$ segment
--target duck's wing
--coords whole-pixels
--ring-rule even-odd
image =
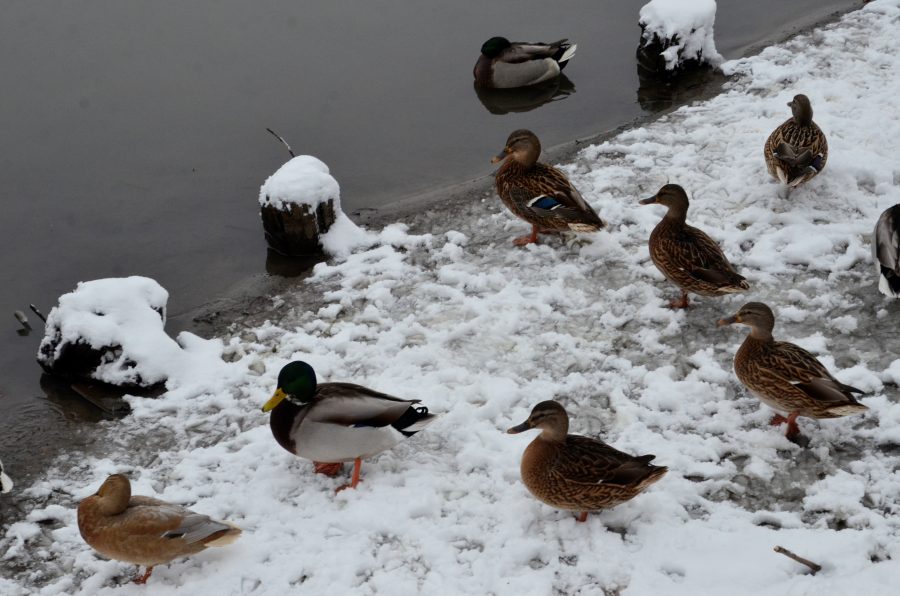
[[[746,289],[750,286],[743,277],[736,273],[717,243],[703,231],[691,226],[685,225],[682,231],[674,240],[676,244],[675,249],[671,251],[673,264],[681,268],[694,278],[719,287],[735,286]]]
[[[513,64],[518,64],[534,60],[541,60],[547,58],[556,59],[562,49],[564,50],[563,46],[568,46],[566,38],[552,43],[531,42],[527,43],[522,42],[514,43],[502,52],[499,57],[500,61]]]
[[[178,539],[187,545],[203,541],[214,534],[231,529],[233,526],[214,520],[208,516],[199,514],[181,506],[150,497],[134,496],[130,499],[128,508],[114,518],[115,532],[122,536],[131,536],[140,535]]]
[[[590,223],[599,228],[606,226],[604,222],[562,172],[544,164],[536,164],[528,175],[528,185],[513,186],[509,191],[510,197],[526,211],[530,211],[537,219],[563,219],[569,221]]]
[[[597,439],[575,435],[569,435],[558,459],[554,464],[554,470],[568,481],[590,484],[604,483],[618,485],[638,484],[658,467],[648,463],[656,456],[646,455],[636,457],[618,450]]]
[[[402,399],[358,385],[350,383],[335,382],[319,384],[315,401],[310,405],[305,419],[312,422],[329,423],[343,426],[380,427],[391,425],[399,421],[413,405],[421,401],[416,399]]]
[[[825,367],[811,353],[796,345],[788,342],[775,342],[775,349],[760,355],[758,365],[772,375],[790,384],[804,392],[810,398],[827,406],[829,404],[837,405],[857,402],[852,394],[863,394],[862,390],[842,383],[833,377]]]

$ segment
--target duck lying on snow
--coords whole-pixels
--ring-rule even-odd
[[[495,175],[496,190],[502,201],[514,214],[532,225],[532,233],[515,239],[513,244],[520,246],[537,242],[537,233],[569,231],[580,232],[596,232],[606,225],[561,171],[551,166],[537,162],[541,152],[541,143],[534,133],[521,128],[510,134],[503,150],[492,159],[492,163],[503,162]]]
[[[588,512],[612,507],[629,500],[663,477],[668,468],[649,464],[655,455],[633,456],[617,450],[597,439],[568,434],[569,419],[566,410],[557,402],[550,400],[536,404],[526,421],[507,430],[511,435],[538,427],[542,432],[526,447],[521,464],[521,475],[524,484],[537,499],[555,508],[581,512],[577,521],[585,522]]]
[[[2,461],[0,461],[0,493],[7,493],[12,490],[14,485],[10,477],[5,474],[3,466]]]
[[[577,46],[569,43],[566,39],[551,43],[534,43],[512,42],[502,37],[492,37],[482,45],[481,54],[474,68],[473,72],[477,85],[488,88],[513,88],[534,85],[557,77],[575,53]]]
[[[891,297],[900,297],[900,203],[886,210],[878,219],[873,236],[873,251],[879,275],[879,290],[884,294]]]
[[[404,400],[354,384],[337,382],[317,384],[315,372],[309,364],[296,360],[284,366],[279,373],[276,391],[263,407],[264,412],[271,411],[270,426],[276,441],[286,450],[298,456],[314,461],[317,472],[335,476],[342,467],[341,462],[355,461],[352,482],[337,489],[354,488],[358,485],[362,459],[373,456],[390,448],[429,425],[437,416],[428,412],[426,407],[416,405],[420,400]]]
[[[862,390],[842,383],[833,377],[828,371],[811,353],[792,343],[775,341],[772,335],[775,320],[772,310],[763,303],[753,302],[744,305],[735,315],[719,320],[719,326],[739,323],[751,327],[751,331],[737,352],[734,359],[734,370],[739,380],[764,403],[776,410],[787,413],[787,417],[776,415],[770,420],[773,425],[788,422],[786,437],[791,438],[800,433],[795,418],[802,416],[820,419],[845,416],[865,412],[868,407],[857,402],[852,393],[862,394]]]
[[[764,156],[770,175],[791,187],[795,187],[808,181],[818,174],[824,167],[828,157],[828,147],[824,133],[812,120],[813,113],[809,99],[804,95],[798,93],[788,105],[792,110],[792,117],[775,129],[768,138],[764,147]]]
[[[706,296],[717,296],[745,291],[750,288],[745,278],[737,274],[715,241],[702,231],[686,224],[686,216],[689,205],[687,194],[681,186],[674,184],[666,184],[652,197],[641,200],[641,204],[660,204],[668,207],[667,213],[651,233],[649,240],[650,256],[656,266],[665,277],[680,287],[682,292],[681,301],[671,301],[672,308],[685,308],[689,307],[688,292]]]
[[[155,566],[167,563],[177,558],[199,552],[210,546],[224,546],[239,538],[241,530],[228,522],[218,521],[181,506],[146,496],[132,496],[129,479],[120,473],[108,477],[97,493],[83,500],[78,506],[78,526],[83,539],[99,553],[109,558],[146,566],[146,573],[134,579],[135,583],[145,584]]]

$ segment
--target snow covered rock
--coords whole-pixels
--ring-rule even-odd
[[[126,278],[108,278],[79,283],[75,290],[60,297],[59,304],[51,310],[47,318],[45,333],[37,354],[38,363],[49,373],[71,379],[89,378],[116,385],[148,387],[166,380],[165,367],[158,364],[161,357],[179,346],[164,333],[168,292],[155,281],[145,277],[133,276]]]
[[[336,180],[332,177],[326,164],[313,156],[301,155],[292,158],[267,179],[260,189],[259,202],[265,235],[270,248],[284,255],[297,256],[316,254],[323,250],[331,254],[341,254],[348,243],[348,237],[365,234],[340,210],[340,189]]]
[[[723,58],[716,50],[714,40],[714,25],[716,10],[716,0],[652,0],[641,8],[639,15],[639,23],[642,29],[641,38],[637,53],[639,65],[647,71],[662,74],[671,74],[700,67],[705,63],[715,67],[722,63]]]

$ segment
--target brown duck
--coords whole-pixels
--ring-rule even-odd
[[[604,227],[605,223],[589,205],[561,171],[551,166],[537,162],[541,152],[540,140],[530,130],[520,129],[510,134],[503,150],[492,159],[492,163],[503,162],[495,175],[496,190],[502,201],[514,214],[532,225],[532,233],[514,239],[514,245],[521,246],[537,242],[538,232],[553,233],[564,231],[585,232],[596,232]]]
[[[589,512],[612,507],[631,499],[664,476],[668,468],[649,464],[655,455],[633,456],[617,450],[597,439],[568,434],[569,419],[566,410],[557,402],[550,400],[536,404],[526,421],[507,430],[511,435],[538,427],[542,432],[525,450],[521,464],[521,476],[526,487],[539,500],[555,508],[581,512],[577,521],[586,521]]]
[[[772,310],[764,303],[752,302],[744,305],[735,315],[719,320],[719,326],[741,323],[750,327],[751,331],[737,352],[734,359],[734,370],[739,380],[765,404],[778,411],[787,413],[787,417],[775,415],[770,424],[777,425],[787,421],[786,437],[791,438],[800,433],[795,418],[802,416],[819,419],[845,416],[865,412],[868,407],[857,402],[852,393],[862,394],[862,390],[842,383],[834,378],[828,371],[811,353],[792,343],[775,341],[772,335],[775,320]]]
[[[78,523],[80,532],[85,541],[103,556],[148,567],[146,572],[134,579],[134,583],[145,584],[155,566],[167,563],[177,558],[197,553],[211,546],[224,546],[239,538],[241,530],[228,522],[218,521],[180,506],[146,496],[132,496],[129,479],[120,473],[108,477],[97,493],[83,500],[78,507]]]
[[[681,299],[671,301],[672,308],[685,308],[689,307],[688,292],[704,296],[715,296],[746,291],[750,287],[745,278],[736,273],[716,242],[702,231],[686,224],[686,216],[689,205],[687,194],[681,186],[674,184],[666,184],[652,197],[641,200],[640,204],[660,204],[668,207],[668,211],[652,232],[649,239],[649,248],[651,259],[663,275],[681,288]]]
[[[828,147],[824,132],[812,121],[813,113],[809,99],[804,95],[798,93],[788,105],[792,111],[792,117],[775,129],[765,142],[764,153],[768,171],[770,175],[791,187],[795,187],[808,181],[818,174],[825,166],[828,156]]]

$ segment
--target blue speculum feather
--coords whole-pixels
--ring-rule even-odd
[[[538,208],[546,210],[552,210],[553,208],[561,206],[561,203],[554,199],[550,197],[545,196],[541,196],[533,200],[529,203],[529,206]]]

